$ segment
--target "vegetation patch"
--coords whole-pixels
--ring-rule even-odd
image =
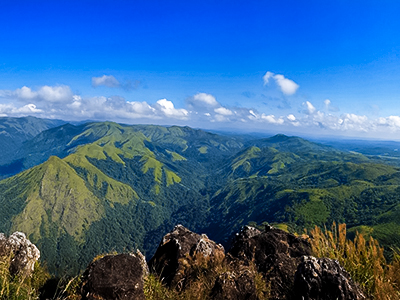
[[[178,175],[171,171],[165,168],[164,167],[165,176],[166,174],[166,179],[167,187],[174,184],[174,183],[178,183],[181,182],[181,178]]]
[[[202,154],[206,154],[208,150],[208,147],[207,146],[203,146],[199,148],[198,151]]]
[[[175,152],[167,150],[165,151],[172,156],[172,160],[175,162],[176,161],[186,161],[187,159],[179,154]]]

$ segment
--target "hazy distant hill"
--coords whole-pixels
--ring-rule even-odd
[[[66,122],[59,120],[41,119],[33,117],[23,117],[19,118],[5,117],[0,117],[0,174],[13,173],[15,174],[14,169],[19,167],[20,163],[16,161],[14,166],[7,165],[13,161],[9,160],[22,145],[26,141],[33,138],[38,134],[43,131],[66,123]]]
[[[0,182],[0,227],[0,232],[23,231],[42,251],[43,257],[52,272],[74,271],[84,266],[97,254],[114,250],[121,251],[139,248],[151,255],[162,235],[178,222],[194,230],[205,231],[219,242],[228,241],[230,234],[249,222],[272,222],[297,230],[316,225],[329,224],[333,221],[342,222],[376,236],[388,245],[400,245],[399,231],[400,195],[400,173],[398,168],[375,163],[363,155],[339,150],[299,138],[280,135],[265,139],[251,139],[210,133],[188,127],[141,125],[122,125],[110,122],[101,122],[78,125],[65,124],[45,130],[22,142],[14,154],[2,155],[11,165],[19,162],[21,172]]]

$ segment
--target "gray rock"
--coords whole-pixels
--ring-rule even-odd
[[[193,232],[181,225],[177,225],[171,232],[165,235],[151,260],[149,262],[150,271],[159,275],[163,282],[169,286],[176,287],[181,290],[184,285],[184,275],[186,267],[190,265],[187,260],[190,259],[194,260],[199,255],[208,259],[212,259],[216,257],[222,258],[225,256],[223,245],[218,245],[213,241],[209,239],[206,235],[200,235]]]
[[[34,267],[35,263],[40,257],[40,252],[36,246],[27,239],[25,234],[21,232],[15,232],[7,238],[3,233],[0,233],[0,256],[8,256],[11,258],[10,267],[10,274],[13,276],[17,274],[23,274],[28,276],[34,271]]]
[[[254,263],[257,269],[263,276],[265,280],[271,287],[271,292],[270,299],[288,299],[292,297],[292,290],[294,282],[294,275],[300,262],[302,255],[311,255],[311,246],[307,241],[284,231],[270,226],[263,232],[249,226],[245,226],[241,232],[236,235],[228,254],[234,258],[243,261],[244,264]]]
[[[303,256],[295,274],[294,289],[295,299],[304,300],[357,300],[366,299],[365,295],[359,287],[351,280],[350,276],[338,262],[338,261],[327,258],[316,258],[312,256]]]

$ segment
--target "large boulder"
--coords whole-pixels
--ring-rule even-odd
[[[7,238],[3,233],[0,233],[0,256],[5,257],[9,257],[11,258],[9,270],[11,275],[22,274],[28,276],[34,271],[34,267],[35,263],[40,257],[40,252],[36,246],[27,239],[25,234],[21,232],[15,232]]]
[[[271,292],[270,299],[282,299],[292,297],[292,292],[294,281],[294,276],[302,256],[311,255],[311,247],[308,241],[281,230],[269,226],[262,232],[250,226],[245,226],[241,232],[237,234],[228,253],[233,257],[242,261],[246,264],[254,264],[259,272],[263,274],[265,281],[270,284]]]
[[[304,300],[357,300],[366,299],[365,295],[359,287],[351,280],[350,276],[338,262],[338,261],[327,258],[317,258],[310,256],[304,256],[295,273],[294,288],[295,299]]]
[[[148,269],[145,258],[138,250],[136,254],[130,254],[108,255],[92,262],[85,271],[82,277],[82,287],[81,289],[82,299],[87,300],[101,299],[106,300],[140,299],[145,299],[143,288],[144,280],[148,273]]]
[[[185,276],[185,270],[195,261],[198,256],[206,259],[212,260],[217,258],[222,260],[225,255],[223,246],[217,244],[211,240],[204,234],[200,235],[193,232],[181,225],[177,225],[171,232],[165,235],[151,260],[149,262],[150,271],[159,275],[163,282],[169,286],[180,289],[184,286]]]

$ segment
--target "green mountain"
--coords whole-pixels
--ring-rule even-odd
[[[24,144],[19,153],[26,153],[21,158],[27,166],[48,158],[45,162],[12,177],[0,181],[0,194],[1,216],[5,221],[0,227],[0,232],[25,231],[31,240],[38,244],[49,267],[52,272],[69,271],[74,272],[78,266],[83,266],[99,253],[138,247],[150,251],[157,245],[159,237],[153,238],[151,232],[163,232],[165,228],[178,221],[196,228],[204,227],[209,206],[206,183],[210,165],[223,159],[242,146],[240,142],[228,137],[223,137],[190,128],[150,126],[127,126],[106,122],[74,126],[70,124],[44,131]],[[153,243],[145,244],[151,238]]]
[[[244,224],[270,222],[297,231],[317,225],[329,225],[334,221],[347,223],[350,231],[359,230],[371,234],[388,246],[400,245],[399,229],[400,199],[400,169],[380,163],[361,154],[339,150],[299,138],[280,135],[265,139],[253,139],[215,134],[187,127],[143,125],[123,125],[110,122],[77,125],[66,124],[41,131],[33,137],[24,141],[13,154],[3,155],[2,159],[11,165],[19,162],[21,172],[0,182],[0,227],[0,232],[24,231],[42,252],[42,256],[52,273],[76,272],[98,254],[115,250],[121,252],[139,248],[150,256],[163,235],[178,223],[197,231],[204,231],[219,242],[228,242],[230,235]]]
[[[106,177],[103,173],[94,167],[90,169],[92,176],[98,178],[96,186],[90,186],[76,171],[69,163],[52,155],[49,160],[42,164],[10,178],[0,181],[0,188],[1,218],[5,221],[1,227],[2,232],[22,231],[28,234],[29,238],[37,243],[43,250],[43,258],[48,262],[51,269],[55,267],[52,263],[59,267],[66,267],[59,263],[63,261],[73,265],[76,252],[72,258],[67,256],[61,257],[59,250],[63,251],[71,246],[77,246],[84,243],[86,232],[94,222],[98,221],[106,216],[106,206],[111,206],[117,204],[125,204],[137,201],[138,197],[134,190],[129,186]],[[103,195],[98,196],[96,190],[102,188]],[[63,240],[68,240],[68,244],[62,245]]]

